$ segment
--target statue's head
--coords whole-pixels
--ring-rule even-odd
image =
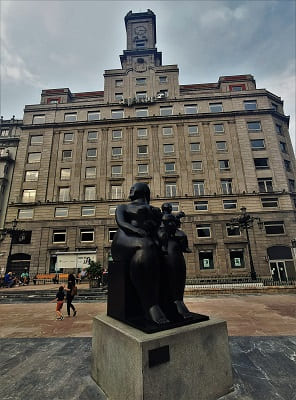
[[[172,207],[171,203],[163,203],[161,207],[162,211],[165,213],[171,213],[172,211]]]
[[[148,203],[150,202],[150,191],[149,186],[145,183],[136,183],[131,187],[129,197],[132,201],[141,198],[145,198]]]

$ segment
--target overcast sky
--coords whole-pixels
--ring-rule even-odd
[[[1,1],[1,111],[6,120],[14,115],[22,119],[24,104],[39,104],[41,89],[67,87],[73,92],[104,90],[103,75],[105,69],[120,68],[119,56],[126,47],[124,17],[129,10],[136,12],[145,11],[149,8],[156,14],[157,28],[157,49],[163,53],[163,64],[178,64],[180,71],[180,84],[217,82],[220,75],[245,74],[253,74],[257,83],[257,88],[265,88],[282,98],[285,102],[285,113],[291,116],[290,129],[293,144],[295,149],[295,88],[296,84],[295,35],[295,0],[241,0],[151,1],[105,1],[69,0],[55,1],[37,0],[33,1],[19,0]]]

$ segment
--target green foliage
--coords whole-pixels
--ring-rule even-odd
[[[103,268],[101,265],[101,263],[99,262],[90,261],[90,265],[87,269],[87,273],[88,279],[100,279],[102,278]]]

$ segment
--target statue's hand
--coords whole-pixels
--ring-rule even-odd
[[[147,232],[144,230],[140,228],[137,228],[134,230],[137,235],[141,237],[145,237],[147,236]]]

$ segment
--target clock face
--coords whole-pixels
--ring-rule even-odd
[[[134,31],[137,35],[142,35],[146,33],[146,28],[143,26],[137,26]]]

